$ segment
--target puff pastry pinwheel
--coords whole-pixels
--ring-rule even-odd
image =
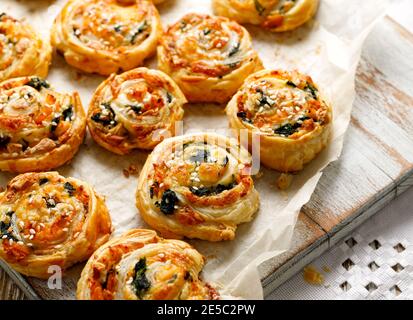
[[[114,74],[100,85],[93,96],[88,113],[88,126],[95,141],[105,148],[115,153],[123,155],[136,148],[145,149],[151,149],[160,142],[161,138],[172,136],[175,130],[175,122],[182,120],[184,112],[182,107],[186,102],[185,96],[169,76],[160,71],[143,68],[137,68],[118,75]]]
[[[52,90],[48,82],[38,77],[33,76],[10,79],[0,83],[0,170],[16,172],[44,171],[59,167],[71,159],[77,151],[84,138],[86,126],[86,119],[78,93],[68,94],[61,94]]]
[[[137,196],[137,206],[143,219],[153,228],[168,238],[188,237],[211,241],[234,240],[237,225],[251,220],[259,207],[259,197],[248,170],[251,166],[252,160],[248,151],[238,145],[238,141],[219,135],[206,133],[183,136],[167,139],[157,146],[147,160],[141,172],[138,183]]]
[[[204,265],[204,257],[188,244],[178,240],[167,240],[160,238],[153,230],[133,229],[101,246],[90,258],[82,272],[77,289],[77,299],[82,300],[210,300],[219,298],[217,291],[207,284],[200,280],[199,275]]]
[[[47,77],[48,70],[52,55],[52,51],[50,43],[42,40],[40,36],[36,34],[32,27],[26,23],[22,22],[11,17],[5,13],[0,13],[0,81],[16,77],[36,75],[42,77]]]
[[[111,220],[103,199],[86,183],[72,178],[66,178],[55,172],[46,172],[44,173],[28,173],[19,175],[9,182],[5,191],[0,194],[0,258],[4,259],[12,268],[25,275],[41,278],[49,278],[48,267],[53,266],[58,266],[64,270],[76,263],[85,260],[100,246],[108,240],[111,232]]]
[[[215,14],[227,17],[241,23],[248,23],[261,26],[274,32],[282,32],[295,29],[307,22],[314,16],[318,8],[319,0],[213,0],[213,7]]]
[[[147,0],[124,1],[118,0],[69,0],[56,19],[52,31],[52,44],[59,52],[63,53],[65,60],[71,65],[86,72],[107,75],[121,71],[129,70],[142,64],[144,60],[155,53],[158,39],[162,32],[159,14],[151,1]]]
[[[246,77],[256,71],[262,69],[262,62],[252,47],[251,38],[247,30],[237,23],[226,18],[193,13],[185,15],[182,19],[169,27],[161,39],[158,48],[158,60],[159,68],[171,76],[182,90],[190,102],[212,102],[223,103],[228,101],[241,85]]]
[[[287,173],[301,170],[305,164],[312,160],[327,144],[330,137],[332,124],[332,109],[323,99],[319,92],[318,88],[311,78],[296,71],[291,72],[263,70],[249,77],[245,82],[243,86],[232,99],[227,106],[227,115],[232,128],[238,130],[247,130],[250,136],[257,133],[260,137],[260,148],[261,162],[268,167]]]

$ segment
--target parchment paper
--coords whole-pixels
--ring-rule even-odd
[[[293,231],[300,209],[310,198],[325,167],[338,158],[341,152],[345,133],[348,126],[355,93],[354,87],[355,71],[359,60],[362,44],[375,22],[385,12],[387,0],[321,0],[321,5],[315,20],[296,31],[282,34],[272,34],[252,26],[248,26],[256,48],[266,68],[294,68],[311,75],[331,102],[334,110],[334,133],[330,146],[324,151],[300,173],[296,175],[288,191],[279,191],[275,185],[279,173],[262,168],[263,177],[255,179],[256,187],[261,196],[261,207],[254,221],[239,226],[235,241],[216,243],[202,241],[189,241],[208,259],[202,277],[218,286],[224,295],[241,298],[262,299],[263,295],[257,267],[262,262],[283,252],[289,248]],[[70,164],[57,170],[62,174],[82,179],[92,184],[98,192],[106,196],[106,202],[111,213],[116,235],[135,227],[147,227],[141,219],[135,206],[135,192],[138,180],[135,176],[125,177],[122,171],[132,164],[138,167],[142,166],[148,153],[139,151],[125,157],[114,155],[100,147],[88,136],[80,151]],[[5,11],[18,18],[24,18],[46,37],[53,20],[65,2],[64,0],[51,0],[25,1],[0,0],[0,11]],[[84,107],[87,109],[91,96],[103,77],[83,74],[66,64],[62,57],[55,55],[48,79],[57,90],[70,92],[76,90],[80,93]],[[227,122],[224,112],[224,106],[199,104],[185,106],[184,131],[212,130],[227,134]],[[210,0],[170,0],[158,7],[164,25],[174,22],[187,12],[212,13]],[[75,285],[81,270],[79,265],[67,273],[63,290],[71,290],[62,296],[73,298]],[[4,187],[12,174],[0,173],[0,182]],[[155,58],[145,64],[156,69]],[[46,283],[38,282],[47,288]]]

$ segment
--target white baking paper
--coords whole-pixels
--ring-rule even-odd
[[[282,34],[272,34],[257,27],[249,26],[255,47],[267,68],[294,68],[311,75],[332,104],[334,111],[334,132],[330,146],[294,178],[293,184],[288,191],[281,191],[276,188],[277,172],[262,168],[263,176],[254,181],[261,196],[261,208],[254,220],[239,227],[234,241],[211,243],[203,241],[189,241],[208,259],[202,277],[218,286],[224,295],[240,298],[263,299],[263,294],[257,267],[262,262],[288,250],[300,208],[309,200],[326,166],[340,156],[346,130],[348,126],[355,93],[354,87],[355,71],[358,63],[363,42],[377,19],[383,15],[387,0],[321,0],[321,6],[314,20],[298,30]],[[116,235],[130,228],[147,227],[141,219],[135,206],[135,192],[137,185],[137,178],[133,176],[126,178],[122,171],[131,165],[142,166],[148,153],[137,151],[128,156],[117,156],[101,148],[88,136],[80,151],[70,164],[58,170],[63,175],[76,177],[92,184],[98,192],[106,196],[106,202],[111,213]],[[54,18],[66,0],[19,0],[0,0],[0,11],[5,11],[18,18],[25,18],[43,35],[47,37]],[[70,92],[74,90],[79,92],[86,110],[95,88],[104,78],[82,73],[67,65],[62,57],[55,55],[48,79],[57,90]],[[226,134],[227,122],[224,112],[224,106],[198,104],[185,107],[184,128],[186,132],[193,130],[211,130]],[[189,12],[212,13],[210,0],[170,0],[158,7],[164,25],[174,22]],[[62,292],[50,291],[45,281],[32,281],[44,297],[73,299],[81,265],[70,269],[64,280]],[[12,174],[0,173],[0,183],[5,186]],[[156,68],[156,58],[147,62],[147,66]]]

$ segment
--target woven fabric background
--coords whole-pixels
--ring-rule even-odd
[[[270,295],[269,299],[285,300],[290,299],[413,299],[413,188],[406,192],[359,228],[356,231],[311,264],[325,278],[322,285],[312,285],[306,282],[301,272],[285,283]]]

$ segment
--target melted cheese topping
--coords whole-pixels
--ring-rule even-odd
[[[200,280],[198,276],[204,264],[203,257],[189,245],[181,241],[173,240],[164,240],[156,236],[155,232],[147,230],[132,230],[118,239],[114,239],[96,252],[83,271],[80,283],[86,283],[88,288],[82,288],[81,297],[93,300],[149,300],[189,300],[218,299],[218,294],[214,289]]]
[[[241,67],[245,63],[254,58],[256,54],[252,49],[250,43],[250,38],[245,29],[236,23],[225,18],[198,14],[188,14],[179,21],[168,28],[160,44],[166,49],[171,64],[176,68],[186,69],[188,74],[194,75],[195,74],[205,75],[211,77],[222,77]]]
[[[139,68],[108,79],[96,92],[89,113],[89,120],[104,138],[107,143],[128,149],[152,147],[158,143],[154,135],[162,129],[169,130],[174,126],[174,122],[182,119],[183,115],[182,106],[186,101],[183,95],[171,79],[161,72],[144,68]]]
[[[65,178],[56,174],[43,173],[41,174],[28,174],[22,179],[8,185],[6,191],[0,196],[0,208],[1,244],[4,250],[12,259],[19,261],[31,254],[40,255],[47,255],[59,250],[64,250],[66,246],[70,246],[70,242],[77,237],[82,230],[84,221],[88,213],[89,201],[89,196],[84,186],[73,180]]]
[[[47,82],[37,77],[28,77],[26,78],[13,79],[0,84],[0,157],[4,159],[11,158],[24,158],[39,153],[43,153],[51,150],[64,143],[70,138],[72,124],[76,117],[76,109],[74,106],[73,97],[69,95],[57,93],[49,88],[50,86]]]
[[[263,133],[267,135],[276,135],[293,139],[297,139],[321,126],[325,125],[331,121],[328,107],[324,101],[320,98],[317,88],[310,77],[302,75],[297,72],[290,72],[273,71],[260,73],[249,78],[244,86],[237,95],[237,115],[246,127],[259,129]]]
[[[116,51],[123,52],[131,47],[140,45],[151,33],[151,16],[148,17],[150,10],[150,6],[145,2],[138,4],[129,3],[124,6],[119,5],[119,1],[115,0],[88,0],[77,5],[70,18],[69,25],[73,32],[74,37],[84,45],[91,49],[107,51]]]

